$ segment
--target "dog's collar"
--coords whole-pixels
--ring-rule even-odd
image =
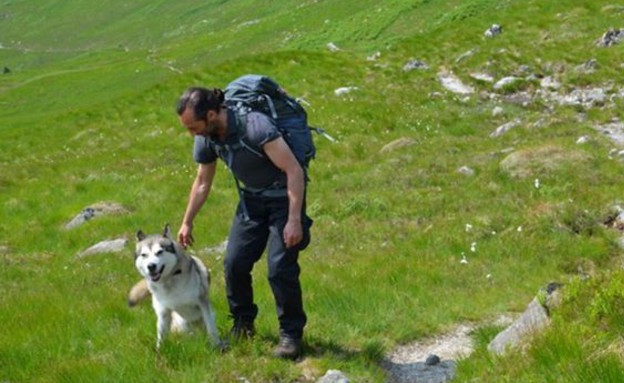
[[[180,268],[173,272],[173,275],[178,275],[183,273],[183,272],[182,268]],[[192,262],[189,263],[189,272],[192,268],[194,263],[193,259]]]

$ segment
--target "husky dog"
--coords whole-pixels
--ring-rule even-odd
[[[215,316],[209,300],[209,288],[210,278],[209,273],[204,264],[196,257],[187,255],[179,244],[171,238],[169,225],[165,225],[163,235],[145,235],[140,229],[136,234],[135,266],[144,279],[134,286],[130,294],[129,302],[131,306],[148,295],[148,289],[152,296],[152,305],[157,317],[157,350],[161,345],[163,340],[169,330],[186,332],[190,329],[189,325],[201,319],[207,331],[211,336],[215,345],[222,347],[215,323]]]

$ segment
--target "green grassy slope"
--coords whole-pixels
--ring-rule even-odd
[[[533,382],[546,375],[550,381],[618,381],[622,361],[618,346],[622,275],[615,265],[622,252],[615,244],[619,233],[601,226],[606,210],[620,197],[622,163],[608,154],[615,145],[591,128],[621,117],[621,97],[601,108],[564,107],[537,101],[526,106],[502,101],[506,93],[538,90],[538,80],[527,80],[516,89],[493,91],[491,84],[470,79],[470,73],[486,72],[498,79],[518,72],[525,65],[530,73],[557,77],[564,93],[576,87],[611,87],[610,96],[616,96],[621,83],[622,45],[602,49],[594,43],[609,27],[619,27],[622,12],[607,1],[386,1],[205,1],[66,2],[47,0],[23,2],[0,0],[0,65],[12,70],[0,76],[0,290],[0,381],[210,381],[293,382],[314,381],[328,369],[341,369],[357,382],[385,381],[379,358],[397,344],[420,339],[463,321],[481,322],[505,312],[522,310],[541,286],[554,279],[568,283],[571,292],[552,329],[526,354],[493,361],[484,348],[499,328],[486,327],[475,335],[480,345],[474,356],[460,365],[457,381],[490,381],[492,370],[500,381]],[[189,85],[223,86],[237,75],[250,72],[270,74],[294,94],[310,102],[310,123],[324,127],[339,140],[338,144],[318,139],[318,160],[312,164],[309,205],[314,221],[314,242],[302,258],[304,293],[310,321],[306,335],[309,354],[302,364],[285,363],[268,357],[276,339],[276,319],[262,261],[256,268],[259,337],[253,343],[235,344],[225,356],[205,346],[203,336],[173,338],[158,356],[154,351],[154,317],[148,304],[132,310],[125,307],[126,290],[138,279],[130,251],[78,259],[75,254],[103,239],[132,238],[135,230],[158,231],[167,221],[177,228],[195,171],[188,134],[181,129],[173,110],[178,95]],[[197,251],[223,242],[237,196],[229,173],[220,165],[213,194],[196,223]],[[553,167],[534,161],[527,176],[514,177],[500,167],[512,148],[515,153],[570,153],[576,156]],[[85,207],[100,201],[116,201],[130,210],[124,215],[98,218],[71,232],[62,226]],[[213,296],[221,332],[229,330],[219,255],[200,254],[213,271]],[[436,76],[442,70],[451,71],[478,91],[467,98],[444,91]],[[522,125],[497,138],[490,138],[492,130],[518,117]],[[404,63],[413,58],[425,61],[431,69],[403,72]],[[381,148],[397,139],[411,139],[412,145],[384,153]],[[482,33],[494,22],[504,26],[501,36],[487,40]],[[596,72],[584,74],[574,69],[591,58],[600,63]],[[334,96],[334,89],[345,85],[359,88],[345,97]],[[590,268],[596,275],[589,285],[576,278]],[[456,171],[464,165],[476,171],[472,177]],[[583,134],[592,137],[588,145],[575,144]],[[334,53],[326,48],[330,41],[343,49]],[[505,109],[502,116],[491,115],[497,105]],[[456,59],[470,50],[474,54],[462,60]],[[585,368],[598,358],[598,368]],[[568,368],[581,358],[580,368]],[[366,58],[379,51],[376,61]],[[463,253],[469,264],[459,263]]]

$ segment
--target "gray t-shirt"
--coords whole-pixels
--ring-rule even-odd
[[[239,124],[233,111],[227,109],[228,117],[228,130],[226,138],[222,141],[216,137],[195,136],[193,155],[194,160],[198,163],[205,164],[213,162],[219,157],[224,160],[237,179],[241,181],[244,186],[251,189],[282,188],[286,186],[286,174],[274,165],[266,155],[262,149],[265,144],[280,137],[281,134],[271,119],[262,113],[252,112],[246,115],[246,124]],[[245,129],[245,132],[238,133],[238,129]]]

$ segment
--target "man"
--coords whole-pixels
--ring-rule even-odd
[[[224,105],[224,96],[222,90],[193,87],[188,89],[179,99],[177,110],[180,121],[195,138],[193,156],[198,165],[197,174],[191,189],[188,203],[178,235],[179,242],[185,247],[193,244],[193,221],[207,198],[216,172],[216,159],[220,157],[225,161],[237,180],[241,182],[239,203],[230,230],[224,265],[227,298],[231,315],[234,320],[232,335],[236,337],[252,337],[255,331],[254,324],[258,311],[253,299],[251,271],[268,245],[268,278],[275,299],[280,327],[280,341],[274,352],[275,356],[288,359],[295,359],[301,355],[303,331],[307,318],[303,308],[301,287],[299,279],[300,269],[298,262],[299,251],[304,249],[310,241],[309,228],[312,222],[305,212],[305,176],[304,171],[272,121],[262,113],[250,112],[244,116],[238,116]]]

